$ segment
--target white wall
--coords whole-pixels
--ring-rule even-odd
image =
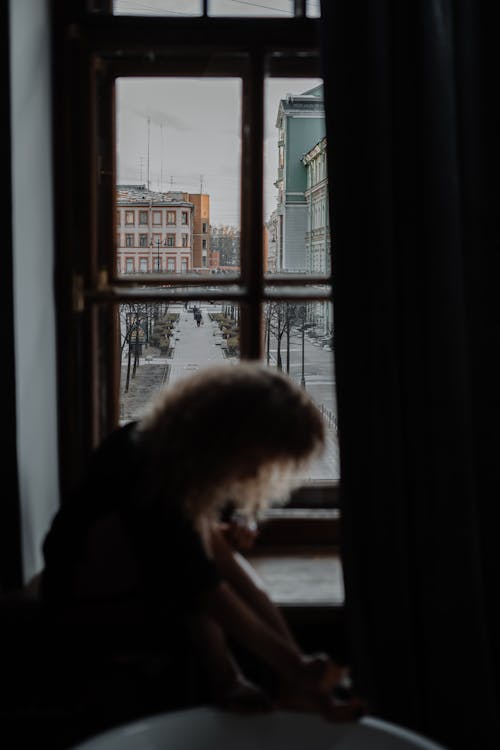
[[[55,316],[53,281],[54,252],[51,127],[50,72],[49,44],[50,33],[48,0],[10,0],[12,128],[12,159],[15,341],[17,404],[17,443],[21,502],[24,578],[28,579],[41,568],[41,543],[58,504],[56,381]]]

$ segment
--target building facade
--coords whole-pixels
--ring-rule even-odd
[[[303,155],[322,139],[325,133],[323,93],[323,86],[318,86],[297,96],[290,94],[280,101],[276,123],[278,130],[278,175],[275,184],[278,190],[276,226],[276,271],[309,273],[305,239],[308,228],[307,203],[305,194],[307,189],[307,169],[302,160]]]
[[[206,194],[201,193],[199,194],[187,194],[187,198],[192,204],[194,209],[193,216],[193,270],[201,270],[217,267],[218,261],[216,255],[212,255],[210,247],[210,197]]]
[[[327,148],[326,136],[319,141],[301,158],[306,170],[306,181],[307,187],[305,193],[307,209],[307,230],[305,236],[306,260],[308,270],[312,275],[331,274],[331,238],[328,199]],[[313,303],[309,312],[309,318],[319,332],[324,335],[333,335],[333,308],[330,302],[325,301]]]
[[[268,273],[276,273],[278,270],[278,248],[279,226],[279,219],[277,211],[274,209],[265,225],[265,229],[267,241],[267,258],[266,269]]]
[[[324,137],[301,158],[306,170],[306,185],[305,197],[307,208],[307,226],[305,236],[306,262],[307,270],[314,274],[329,274],[331,270],[330,243],[330,234],[328,202],[327,151],[326,137]]]
[[[150,191],[143,185],[118,185],[117,189],[116,216],[116,248],[117,270],[120,274],[134,274],[160,272],[165,273],[188,273],[198,268],[209,266],[209,196],[175,191],[164,193]]]

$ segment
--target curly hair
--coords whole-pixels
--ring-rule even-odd
[[[191,517],[216,513],[229,498],[245,513],[254,514],[271,502],[286,499],[297,480],[298,471],[323,449],[325,438],[324,424],[320,413],[306,392],[283,374],[255,362],[208,367],[161,391],[139,424],[138,428],[149,457],[152,486],[155,493],[182,504]]]

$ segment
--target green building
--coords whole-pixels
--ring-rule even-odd
[[[323,89],[321,85],[297,95],[290,94],[280,101],[276,124],[279,133],[278,142],[278,175],[275,185],[278,189],[277,222],[277,263],[277,270],[291,272],[310,272],[306,242],[306,235],[308,231],[308,208],[306,199],[307,183],[307,170],[302,157],[325,136]]]

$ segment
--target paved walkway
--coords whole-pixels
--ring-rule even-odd
[[[200,306],[203,318],[203,324],[197,327],[192,311],[186,310],[183,305],[169,306],[169,312],[180,313],[175,333],[175,348],[170,370],[168,382],[172,383],[185,376],[205,366],[224,363],[231,364],[233,360],[225,357],[221,345],[215,342],[220,338],[215,335],[220,332],[218,325],[210,320],[208,313],[219,311],[217,306],[208,304]]]

